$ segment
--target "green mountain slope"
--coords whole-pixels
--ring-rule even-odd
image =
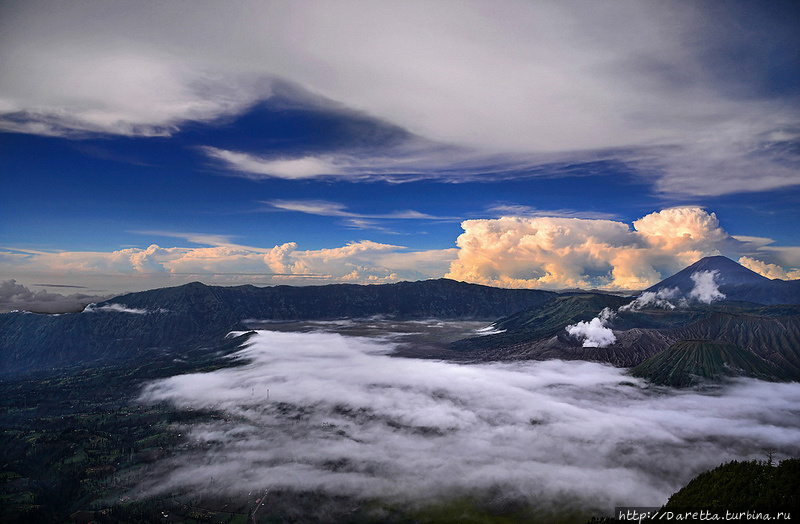
[[[466,351],[475,349],[482,350],[507,346],[560,335],[566,325],[589,320],[598,314],[604,308],[616,309],[631,300],[619,296],[594,293],[555,295],[547,300],[517,312],[494,323],[496,330],[505,332],[493,335],[466,339],[453,344],[455,349]]]
[[[743,376],[769,380],[784,380],[788,378],[786,373],[774,365],[768,363],[754,354],[733,344],[715,343],[702,340],[684,340],[675,343],[665,350],[633,368],[631,372],[634,376],[646,378],[657,384],[679,387],[691,386],[704,379],[715,379],[727,376]]]
[[[759,359],[770,363],[778,372],[772,371],[768,374],[777,379],[800,380],[800,305],[759,306],[754,304],[725,302],[717,304],[665,309],[656,308],[619,310],[619,305],[630,303],[631,299],[599,294],[576,294],[558,296],[496,322],[495,327],[504,332],[456,341],[452,346],[464,360],[513,360],[528,359],[539,360],[554,359],[598,361],[624,367],[633,367],[660,353],[674,343],[684,340],[702,340],[714,343],[735,345]],[[605,348],[582,347],[581,341],[569,336],[565,328],[580,321],[587,321],[598,315],[603,308],[615,309],[616,315],[607,323],[617,340]]]
[[[732,344],[752,352],[764,359],[773,363],[791,376],[793,380],[800,380],[800,306],[787,305],[752,308],[715,307],[708,316],[698,321],[671,330],[666,333],[673,340],[690,339],[707,340]]]

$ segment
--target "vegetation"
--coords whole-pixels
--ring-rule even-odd
[[[620,306],[630,303],[632,299],[594,293],[559,295],[495,322],[495,326],[501,333],[457,341],[452,346],[464,359],[477,360],[563,359],[600,361],[623,367],[634,367],[663,352],[672,344],[686,340],[700,340],[719,345],[736,346],[741,350],[724,357],[718,350],[717,364],[728,364],[745,371],[746,376],[764,377],[773,380],[800,380],[800,305],[785,305],[762,306],[756,304],[723,302],[709,305],[694,305],[672,309],[652,308],[620,310]],[[596,317],[605,307],[616,312],[609,324],[617,340],[606,348],[582,348],[580,341],[567,335],[564,327]],[[731,375],[716,371],[701,376]],[[767,366],[757,365],[758,361],[766,361]]]
[[[146,519],[134,518],[128,511],[143,511],[141,507],[126,502],[124,491],[147,474],[151,463],[176,451],[184,443],[178,427],[200,417],[217,417],[215,413],[183,412],[166,405],[142,406],[134,402],[141,382],[190,371],[200,371],[235,365],[235,361],[221,358],[243,342],[241,338],[229,342],[213,357],[203,350],[185,354],[186,359],[154,358],[134,366],[112,366],[46,376],[33,376],[0,382],[0,424],[4,429],[0,442],[0,522],[67,522],[80,511],[91,513],[91,518],[107,522],[146,522]]]
[[[800,512],[800,459],[791,458],[774,465],[770,452],[766,452],[769,457],[767,461],[732,461],[700,474],[671,496],[654,518],[643,518],[637,521],[646,523],[670,521],[701,521],[749,522],[762,519],[748,518],[748,514],[768,515],[774,521],[789,521]],[[588,523],[631,522],[625,519],[620,520],[614,517],[593,517]],[[693,513],[695,518],[676,518]],[[705,509],[704,518],[696,517]],[[670,512],[672,518],[665,518]],[[778,519],[779,512],[783,518]]]
[[[733,461],[701,474],[692,480],[683,488],[671,496],[664,508],[712,508],[742,510],[766,510],[785,509],[800,510],[800,459],[786,459],[776,466],[767,461]]]
[[[767,380],[787,380],[787,375],[781,369],[748,352],[733,344],[715,343],[702,340],[683,340],[675,343],[665,350],[632,369],[631,375],[646,378],[657,384],[678,387],[685,387],[695,385],[704,380],[715,380],[721,377],[744,376]]]

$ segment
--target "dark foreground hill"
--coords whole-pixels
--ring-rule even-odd
[[[56,315],[14,313],[0,314],[0,378],[35,371],[51,371],[68,366],[81,366],[135,360],[146,354],[158,354],[204,346],[212,348],[221,343],[228,332],[248,329],[243,322],[248,319],[273,320],[295,320],[353,318],[383,315],[401,319],[431,318],[493,320],[550,298],[555,293],[535,290],[501,289],[441,279],[419,282],[405,282],[383,285],[338,285],[303,287],[284,286],[261,288],[252,286],[216,287],[196,283],[123,295],[89,308],[83,313]]]
[[[769,521],[790,522],[795,520],[800,508],[800,459],[790,458],[775,464],[771,461],[732,461],[702,473],[691,480],[688,484],[672,495],[664,506],[657,510],[653,508],[637,508],[640,514],[635,517],[625,513],[611,517],[594,517],[588,523],[636,522],[651,523],[670,521],[695,522],[754,522]],[[652,512],[650,519],[641,514],[646,511]]]
[[[766,510],[787,510],[800,511],[800,459],[786,459],[777,465],[755,461],[743,462],[733,461],[701,474],[692,480],[683,488],[671,496],[664,508],[693,508],[722,509],[751,511]]]

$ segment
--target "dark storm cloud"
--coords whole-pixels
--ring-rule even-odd
[[[77,293],[66,296],[58,293],[51,293],[44,289],[36,292],[31,291],[28,287],[18,283],[13,279],[0,281],[0,313],[16,310],[29,311],[39,313],[61,313],[81,311],[90,303],[99,301],[107,297]],[[61,285],[51,287],[76,288],[82,288],[82,286]]]

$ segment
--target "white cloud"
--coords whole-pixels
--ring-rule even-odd
[[[299,158],[277,159],[270,160],[259,158],[253,155],[207,147],[204,151],[211,157],[222,161],[229,167],[237,171],[251,175],[255,178],[270,177],[289,179],[300,179],[331,175],[340,175],[343,169],[328,157],[312,157],[308,156]]]
[[[270,284],[290,282],[299,285],[341,281],[370,283],[445,277],[463,281],[503,287],[563,289],[572,287],[629,290],[645,289],[703,257],[722,253],[740,259],[748,265],[763,264],[761,270],[796,278],[800,252],[797,248],[769,246],[769,239],[733,238],[721,227],[715,215],[697,207],[665,209],[633,222],[633,227],[619,221],[599,219],[534,216],[468,220],[461,223],[465,231],[456,239],[456,249],[415,250],[400,246],[364,240],[333,248],[302,251],[294,241],[267,248],[239,245],[231,236],[157,231],[139,233],[181,239],[204,245],[197,247],[162,247],[155,243],[146,248],[128,248],[110,252],[47,252],[23,250],[0,250],[3,272],[0,278],[49,279],[59,277],[64,282],[98,286],[114,291],[150,288],[200,280],[210,284]],[[448,220],[408,210],[378,215],[356,214],[339,203],[324,201],[272,201],[274,208],[328,216],[356,222],[353,227],[381,228],[376,224],[361,221],[392,219]]]
[[[613,155],[655,178],[657,191],[709,195],[797,186],[798,157],[785,144],[796,141],[800,112],[794,99],[760,92],[769,68],[781,66],[769,59],[775,47],[794,43],[785,26],[744,5],[725,11],[715,3],[641,2],[634,7],[620,0],[590,5],[569,1],[524,2],[508,0],[499,2],[277,2],[195,3],[190,11],[169,3],[14,3],[7,6],[0,24],[2,128],[44,134],[96,132],[136,135],[167,135],[187,121],[206,121],[239,112],[272,93],[271,79],[280,77],[353,110],[396,124],[426,139],[496,153],[568,152],[623,148]],[[446,165],[432,149],[410,162],[397,158],[372,159],[306,155],[295,158],[262,159],[243,151],[226,151],[209,144],[208,152],[243,173],[292,179],[335,174],[354,176],[372,171],[425,173]],[[723,72],[715,63],[732,49],[747,50],[748,75]],[[744,9],[770,39],[742,31],[737,17]]]
[[[410,137],[405,144],[381,149],[352,150],[291,157],[262,156],[239,151],[225,150],[207,146],[200,150],[234,174],[256,180],[272,178],[295,179],[318,178],[344,178],[351,181],[376,179],[397,183],[411,182],[423,179],[441,179],[449,181],[480,180],[490,176],[495,179],[527,177],[535,176],[542,170],[549,174],[558,173],[564,164],[598,159],[598,155],[585,153],[553,154],[507,153],[500,155],[464,147],[450,147]]]
[[[149,310],[128,307],[123,304],[112,303],[101,306],[93,303],[86,306],[83,313],[103,312],[124,313],[142,315],[149,313]]]
[[[31,79],[54,75],[50,82],[27,83],[22,79],[3,82],[3,104],[6,114],[22,113],[19,118],[0,119],[0,124],[7,130],[49,135],[100,133],[140,136],[168,135],[177,130],[178,125],[188,120],[212,120],[220,116],[242,111],[258,96],[269,96],[268,92],[257,92],[243,84],[233,87],[214,75],[206,75],[200,70],[182,67],[174,57],[141,47],[134,49],[86,49],[62,40],[61,49],[39,48],[34,44],[15,56],[6,58],[5,65],[13,70],[26,69]]]
[[[218,241],[222,244],[205,247],[163,247],[153,244],[146,248],[128,248],[110,252],[29,252],[25,258],[15,260],[14,273],[22,275],[55,275],[75,281],[82,279],[102,278],[106,284],[117,282],[114,291],[180,284],[194,280],[201,280],[208,284],[240,284],[249,283],[270,284],[291,283],[297,285],[333,282],[378,283],[441,277],[456,253],[452,249],[416,251],[400,246],[366,241],[353,242],[341,247],[312,250],[299,250],[293,241],[269,248],[260,248],[233,244],[228,237],[174,233],[169,236],[187,237],[199,241]]]
[[[459,257],[451,266],[448,276],[462,280],[505,287],[586,288],[597,287],[623,289],[643,289],[705,256],[717,254],[720,249],[734,247],[735,240],[721,228],[715,215],[697,207],[663,209],[633,222],[633,230],[625,223],[608,220],[542,217],[506,217],[489,220],[469,220],[462,223],[464,233],[458,237]]]
[[[699,246],[710,245],[717,245],[731,237],[721,226],[715,214],[705,212],[702,208],[694,207],[677,207],[650,214],[633,222],[634,229],[645,238],[650,245],[667,250],[691,250]]]
[[[529,206],[516,204],[498,204],[487,208],[487,212],[495,216],[537,217],[548,217],[594,219],[601,219],[612,220],[618,217],[615,214],[595,211],[580,211],[573,209],[541,209]]]
[[[498,489],[507,500],[527,502],[542,509],[573,509],[608,513],[616,506],[657,506],[695,475],[726,460],[763,458],[763,448],[774,448],[784,457],[798,453],[800,390],[797,384],[777,384],[743,380],[710,393],[642,388],[643,382],[626,376],[623,370],[595,363],[557,361],[469,365],[391,357],[392,346],[381,339],[352,338],[326,333],[291,333],[259,332],[239,355],[247,364],[212,372],[176,376],[148,384],[141,398],[145,402],[169,401],[180,409],[210,409],[221,413],[225,420],[201,422],[182,428],[191,443],[202,444],[165,460],[143,488],[150,493],[182,491],[222,495],[264,489],[313,490],[365,499],[379,497],[395,503],[425,503],[441,497],[480,496]]]
[[[273,200],[265,203],[277,209],[288,211],[292,211],[322,216],[327,216],[360,219],[411,219],[442,220],[453,220],[453,217],[437,217],[412,210],[406,210],[393,212],[385,214],[371,214],[355,213],[347,210],[347,207],[342,204],[334,202],[315,200]]]
[[[633,222],[632,228],[623,222],[599,219],[534,216],[508,216],[495,219],[466,220],[462,224],[463,232],[457,239],[458,259],[453,261],[447,276],[455,279],[495,286],[561,289],[578,287],[626,290],[644,289],[706,256],[722,254],[734,257],[757,257],[776,266],[771,270],[777,274],[796,275],[794,268],[800,266],[800,250],[794,247],[772,247],[770,239],[750,237],[734,237],[721,227],[716,215],[698,207],[678,207],[655,212]]]
[[[776,264],[763,262],[759,260],[746,256],[742,256],[737,262],[747,268],[768,278],[772,279],[791,280],[800,279],[800,269],[793,269],[787,270]]]

